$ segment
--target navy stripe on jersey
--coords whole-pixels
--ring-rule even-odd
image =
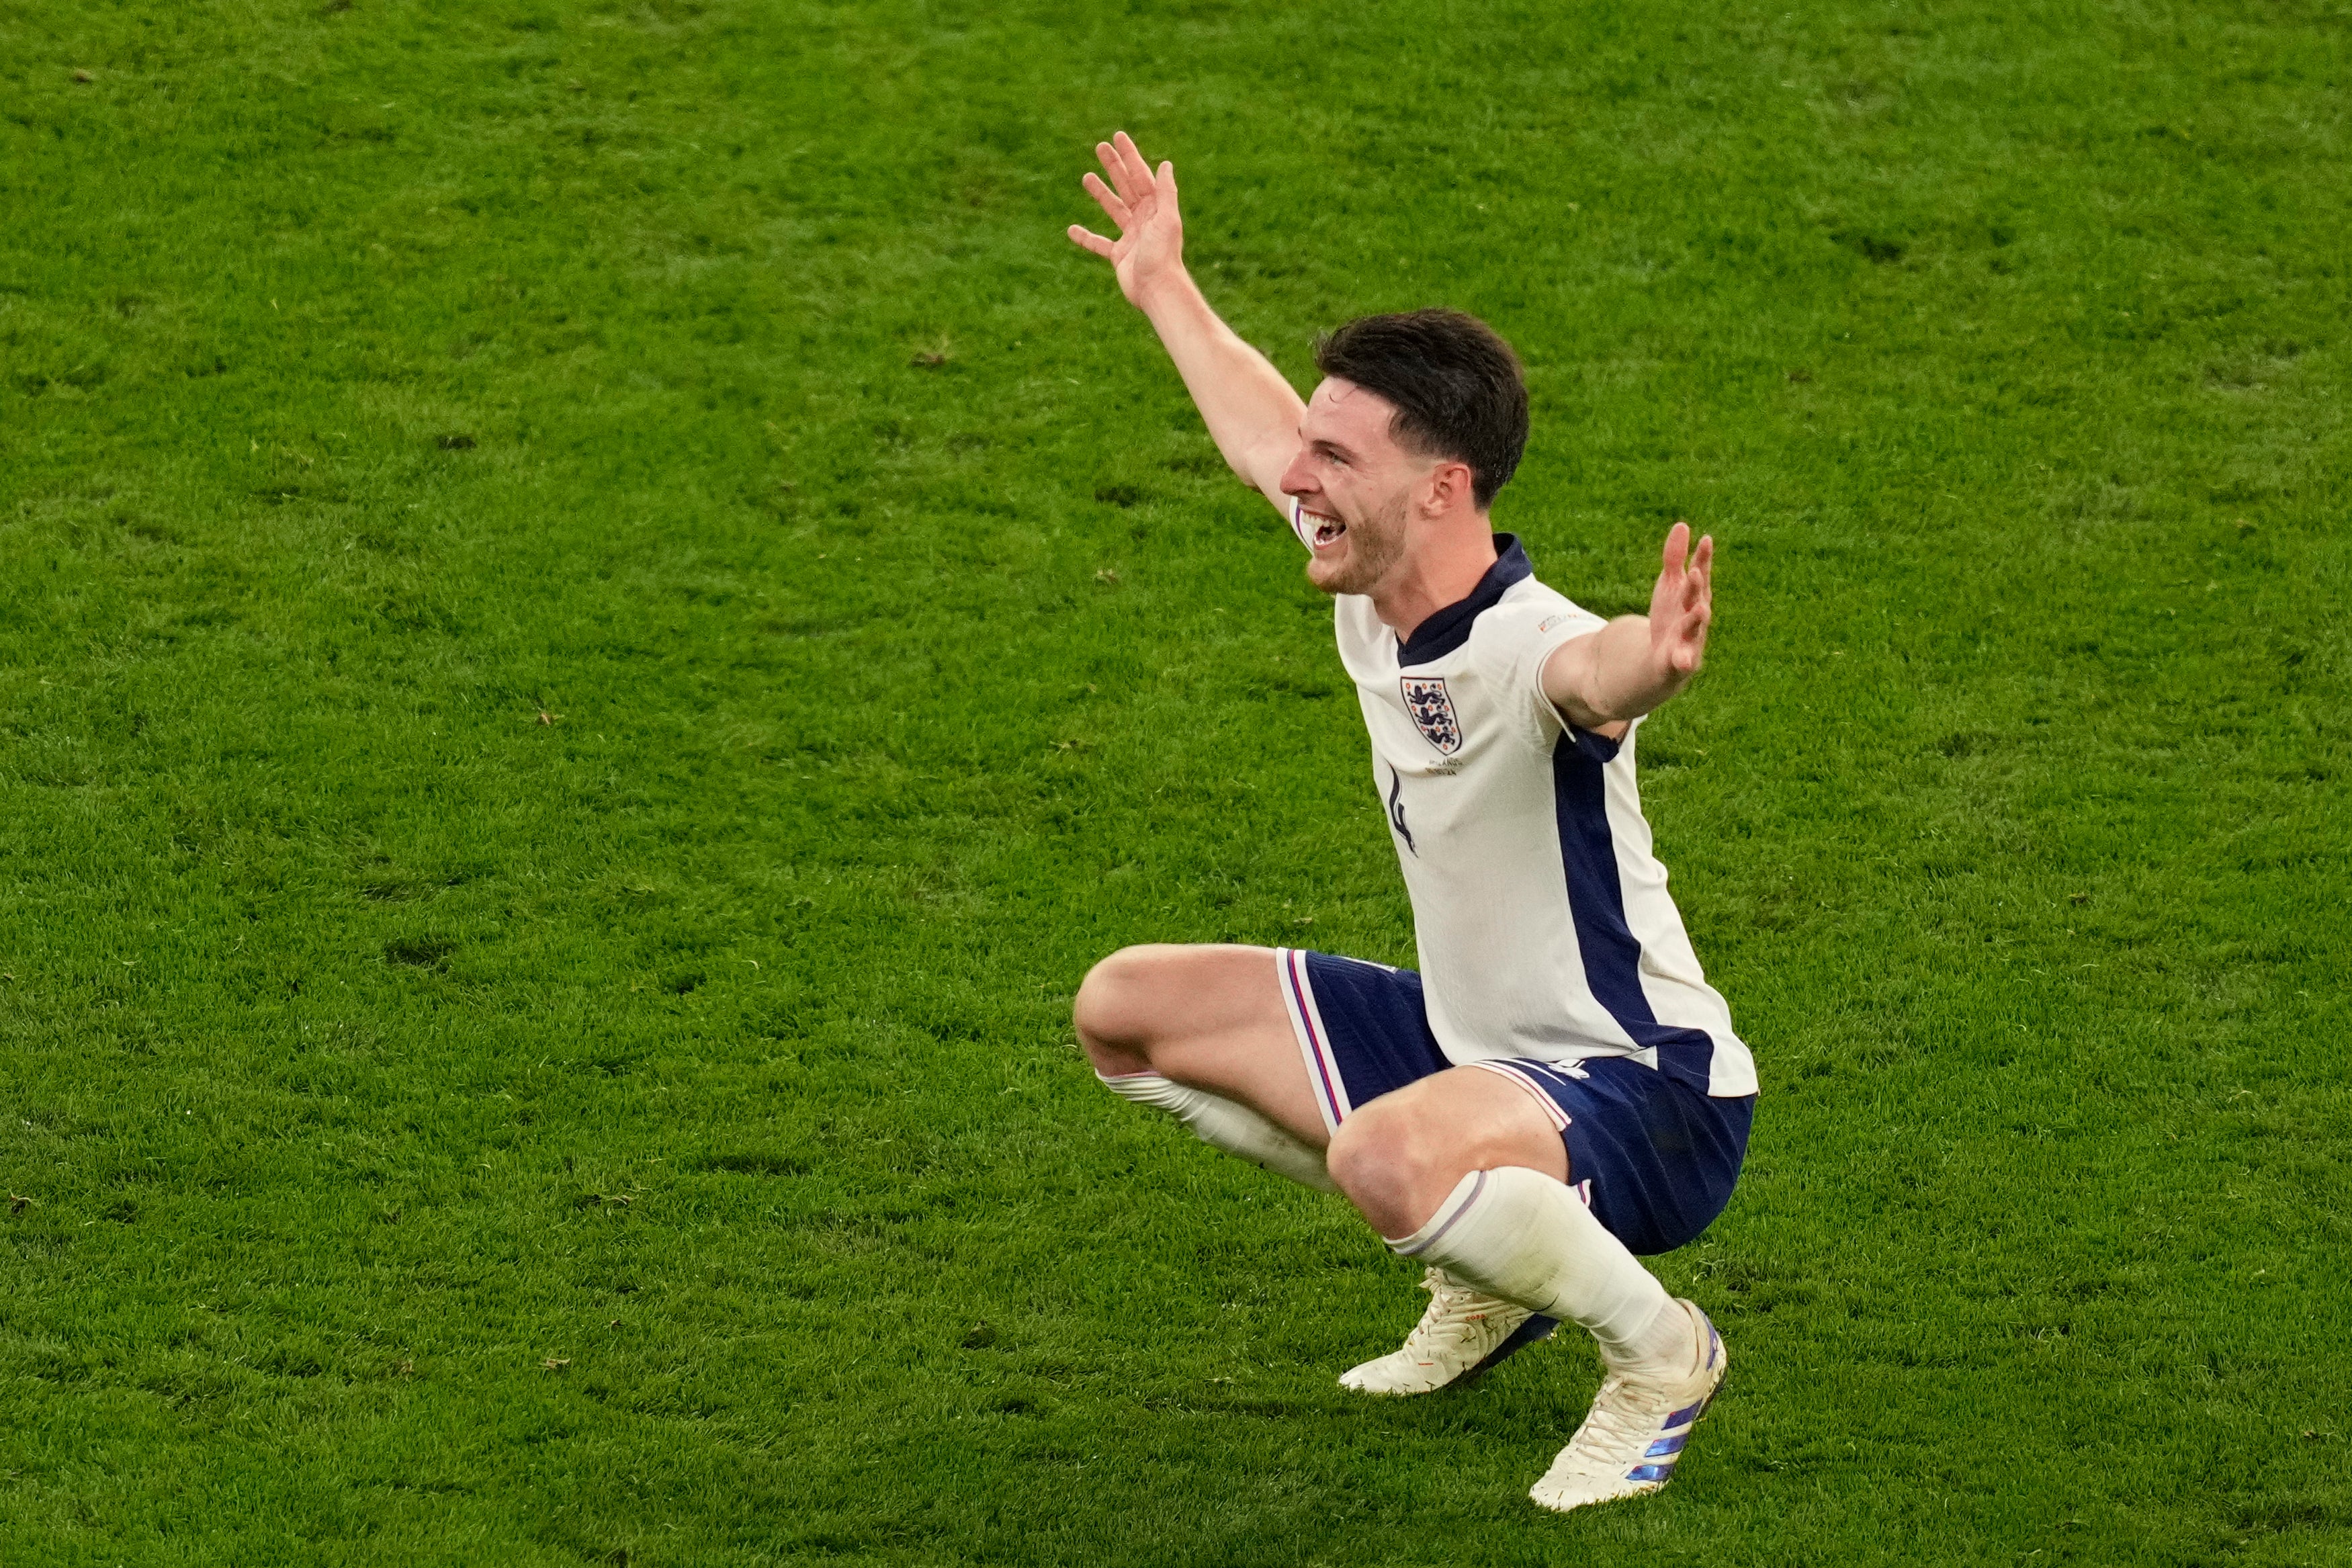
[[[1656,1049],[1659,1071],[1704,1093],[1709,1090],[1714,1041],[1704,1029],[1660,1025],[1640,982],[1641,948],[1626,920],[1616,855],[1607,811],[1604,765],[1618,753],[1620,743],[1570,725],[1555,746],[1552,759],[1556,812],[1571,915],[1589,988],[1638,1047]]]
[[[1402,667],[1428,664],[1455,651],[1469,640],[1476,616],[1498,603],[1507,589],[1533,574],[1530,563],[1515,534],[1498,533],[1493,537],[1498,557],[1467,596],[1433,613],[1414,628],[1411,640],[1400,644],[1399,663]]]

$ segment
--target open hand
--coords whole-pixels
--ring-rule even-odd
[[[1700,668],[1711,618],[1711,571],[1713,546],[1711,536],[1701,537],[1693,551],[1689,524],[1678,521],[1669,532],[1663,551],[1663,568],[1654,590],[1648,618],[1652,657],[1661,670],[1679,684]]]
[[[1111,142],[1097,143],[1097,153],[1110,179],[1109,184],[1089,172],[1081,184],[1120,230],[1115,241],[1075,224],[1066,230],[1073,243],[1111,261],[1121,290],[1130,303],[1142,307],[1149,293],[1161,282],[1182,275],[1181,229],[1172,163],[1164,161],[1155,173],[1142,157],[1132,139],[1122,130]]]

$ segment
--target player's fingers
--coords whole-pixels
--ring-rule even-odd
[[[1123,199],[1130,203],[1138,199],[1140,194],[1133,187],[1123,159],[1117,149],[1110,142],[1098,142],[1096,149],[1098,160],[1110,177],[1110,183]]]
[[[1688,528],[1685,522],[1677,521],[1669,531],[1662,552],[1664,570],[1669,574],[1679,574],[1684,568],[1687,548]]]
[[[1113,141],[1115,148],[1119,154],[1127,174],[1138,194],[1150,190],[1152,184],[1152,173],[1150,165],[1140,153],[1133,139],[1124,130],[1115,133]]]
[[[1076,225],[1071,225],[1066,231],[1069,238],[1083,248],[1106,258],[1115,258],[1115,243]]]
[[[1130,185],[1124,160],[1117,147],[1110,142],[1097,142],[1096,150],[1098,160],[1122,198],[1132,201],[1136,195]]]
[[[1700,595],[1704,598],[1711,597],[1711,570],[1714,552],[1714,542],[1710,534],[1700,538],[1693,556],[1692,568],[1697,577]]]
[[[1097,175],[1090,172],[1082,177],[1082,185],[1122,230],[1130,226],[1131,208]]]
[[[1685,622],[1675,656],[1678,668],[1686,672],[1695,671],[1702,661],[1707,626],[1706,618],[1702,611]]]

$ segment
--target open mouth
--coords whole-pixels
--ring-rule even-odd
[[[1307,509],[1301,508],[1301,513],[1313,528],[1311,542],[1314,548],[1320,549],[1337,541],[1346,532],[1346,525],[1336,518]]]

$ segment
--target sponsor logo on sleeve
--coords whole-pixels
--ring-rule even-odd
[[[1402,693],[1408,710],[1423,735],[1443,754],[1450,756],[1461,750],[1465,738],[1443,678],[1423,678],[1401,677]]]

